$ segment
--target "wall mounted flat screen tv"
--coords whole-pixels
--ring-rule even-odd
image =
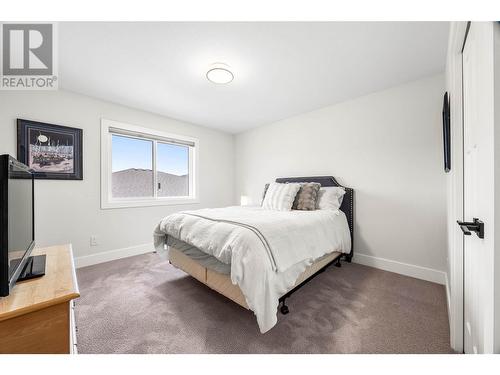
[[[450,103],[447,91],[444,95],[443,107],[442,111],[443,133],[443,139],[444,161],[444,168],[445,172],[449,172],[451,169],[451,145],[450,122]]]

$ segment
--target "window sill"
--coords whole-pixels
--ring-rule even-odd
[[[133,208],[138,207],[166,206],[178,205],[199,204],[199,198],[189,198],[183,197],[181,198],[176,198],[142,199],[116,199],[104,202],[105,201],[101,202],[101,209]]]

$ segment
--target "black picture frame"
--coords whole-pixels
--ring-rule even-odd
[[[443,99],[442,119],[443,125],[443,142],[444,164],[444,169],[446,173],[451,172],[451,145],[450,122],[450,102],[448,93],[446,92]]]
[[[17,159],[22,163],[26,165],[33,170],[35,179],[69,180],[83,180],[83,133],[82,129],[46,123],[23,119],[17,119]]]

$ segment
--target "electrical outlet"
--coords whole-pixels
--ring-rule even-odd
[[[97,236],[93,235],[90,238],[90,246],[98,246],[98,240]]]

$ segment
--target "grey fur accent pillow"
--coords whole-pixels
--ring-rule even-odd
[[[321,184],[317,183],[302,183],[299,191],[296,196],[293,204],[292,209],[299,210],[315,210],[317,202],[319,190],[320,190]]]

